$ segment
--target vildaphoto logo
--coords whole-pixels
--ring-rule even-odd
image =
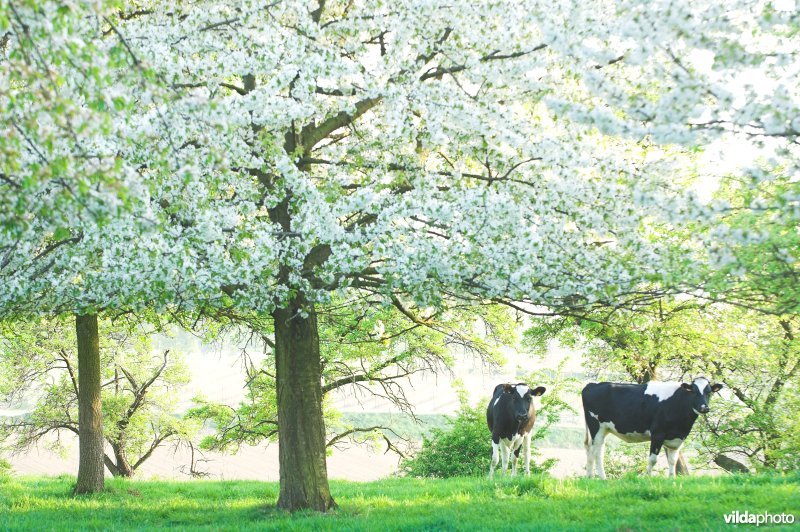
[[[756,513],[752,513],[748,511],[741,512],[737,510],[723,516],[726,524],[749,524],[759,526],[763,524],[793,524],[795,521],[795,515],[788,513],[772,514],[768,512]]]

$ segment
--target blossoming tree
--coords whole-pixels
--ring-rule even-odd
[[[725,90],[725,84],[750,68],[796,20],[765,2],[706,5],[696,2],[419,2],[211,2],[181,3],[146,0],[107,5],[27,3],[27,14],[44,39],[65,38],[47,25],[50,12],[74,18],[72,26],[93,51],[76,60],[48,66],[67,81],[97,69],[111,107],[108,129],[94,136],[97,150],[116,165],[98,170],[100,190],[118,182],[125,200],[95,236],[96,283],[80,278],[81,295],[96,285],[106,308],[175,306],[204,313],[234,307],[271,315],[274,331],[282,508],[327,510],[335,505],[327,484],[317,305],[348,289],[367,290],[416,321],[450,298],[503,301],[521,308],[566,308],[647,298],[638,284],[688,262],[648,232],[652,221],[677,224],[715,214],[715,206],[700,203],[673,179],[695,171],[690,151],[729,131],[795,141],[796,91],[785,98],[787,64],[796,65],[796,42],[762,75],[774,81],[773,92],[744,87],[739,95]],[[59,302],[75,290],[75,267],[66,248],[63,261],[40,276],[8,274],[25,281],[19,295],[50,294]],[[68,137],[58,136],[53,143],[71,165],[86,157]],[[80,203],[96,196],[90,187],[65,199],[82,220],[91,212]],[[18,140],[20,167],[30,173],[37,144]],[[28,29],[12,20],[15,38],[23,42]],[[4,180],[20,183],[15,169],[3,169]],[[74,178],[79,168],[70,166],[55,174]],[[58,116],[58,110],[45,103],[45,116]],[[741,33],[747,31],[749,44],[737,46]],[[91,104],[74,102],[81,113]],[[710,54],[713,68],[702,65]]]

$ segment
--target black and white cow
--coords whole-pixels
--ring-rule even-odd
[[[604,441],[607,434],[613,434],[627,442],[651,441],[646,473],[651,474],[661,448],[665,446],[669,467],[669,475],[674,477],[676,463],[679,451],[699,415],[709,412],[708,403],[712,392],[718,392],[723,386],[719,384],[711,384],[703,377],[694,379],[691,384],[675,382],[651,382],[646,384],[592,383],[585,386],[582,392],[582,399],[587,430],[585,444],[587,455],[586,476],[591,477],[595,466],[599,477],[605,479],[603,460]]]
[[[495,468],[502,456],[502,472],[506,474],[510,453],[513,452],[511,476],[515,476],[520,450],[524,451],[524,463],[526,474],[530,475],[530,449],[531,431],[536,418],[536,411],[533,398],[544,394],[546,388],[542,386],[532,389],[525,383],[513,384],[499,384],[495,388],[487,409],[487,423],[492,435],[492,459],[489,477],[493,478]]]

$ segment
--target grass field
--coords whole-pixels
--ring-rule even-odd
[[[665,478],[627,478],[619,480],[570,479],[559,480],[548,477],[490,480],[484,478],[426,479],[397,478],[368,483],[332,481],[332,490],[340,508],[329,515],[302,513],[290,515],[272,507],[278,493],[278,484],[249,481],[206,481],[176,482],[108,480],[106,494],[73,498],[70,493],[74,478],[0,478],[0,530],[11,529],[64,530],[165,528],[231,530],[251,529],[330,530],[473,530],[481,529],[526,530],[578,529],[605,530],[653,529],[666,530],[714,530],[727,528],[722,515],[735,510],[762,513],[792,513],[800,521],[800,475],[787,476],[742,476],[682,478],[676,481]]]

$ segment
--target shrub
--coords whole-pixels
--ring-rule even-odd
[[[418,477],[439,477],[468,476],[488,473],[492,449],[484,412],[474,407],[462,406],[455,418],[448,419],[449,427],[444,429],[434,428],[429,437],[424,437],[422,447],[415,456],[402,462],[401,471],[408,475]]]
[[[463,389],[458,392],[461,407],[456,416],[448,419],[448,427],[432,429],[430,436],[423,438],[422,449],[413,457],[402,461],[400,471],[414,477],[437,477],[444,478],[457,476],[488,475],[492,452],[490,433],[487,424],[484,406],[472,407],[468,406],[466,393]],[[555,370],[534,372],[523,377],[523,381],[536,386],[541,385],[546,386],[548,392],[542,397],[541,408],[537,410],[537,418],[532,435],[531,464],[531,473],[543,473],[549,471],[556,463],[557,459],[548,459],[537,465],[532,459],[537,455],[536,442],[542,441],[561,418],[564,412],[575,412],[564,399],[563,395],[576,392],[577,382],[574,378],[563,378],[564,360]],[[478,405],[488,404],[487,398]]]
[[[402,461],[400,470],[407,475],[417,477],[437,477],[442,478],[462,476],[488,475],[492,452],[491,440],[483,408],[463,405],[456,416],[447,420],[449,425],[446,429],[433,429],[430,436],[424,438],[422,448],[414,457]],[[538,465],[531,460],[531,473],[545,473],[556,463],[555,459],[549,459]],[[537,453],[532,448],[532,457]],[[519,461],[519,472],[523,461]]]
[[[0,478],[7,477],[11,475],[12,468],[10,463],[6,460],[0,457]]]
[[[646,470],[647,458],[649,454],[649,444],[631,444],[614,442],[614,444],[609,444],[607,436],[605,451],[604,468],[607,478],[622,478],[626,476],[640,476],[644,475]]]

